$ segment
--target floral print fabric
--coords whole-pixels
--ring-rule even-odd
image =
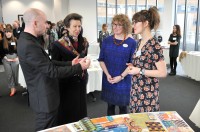
[[[158,78],[145,76],[146,75],[136,74],[138,75],[133,75],[132,80],[132,86],[130,94],[130,112],[134,113],[143,112],[149,112],[158,111],[160,110],[159,101],[159,82]],[[149,40],[148,40],[146,44],[142,47],[141,51],[136,50],[133,56],[133,66],[141,68],[143,68],[146,70],[156,70],[157,68],[155,64],[157,62],[164,60],[163,51],[160,45],[156,40],[157,39],[153,38]],[[140,42],[141,40],[140,39],[138,46],[139,48]],[[139,54],[136,52],[140,52]]]

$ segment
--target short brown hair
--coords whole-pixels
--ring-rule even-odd
[[[72,13],[68,15],[67,15],[64,20],[64,24],[68,29],[70,26],[70,21],[73,20],[80,20],[78,21],[82,22],[82,16],[76,13]]]
[[[12,26],[8,25],[6,25],[5,32],[13,32],[13,30]]]

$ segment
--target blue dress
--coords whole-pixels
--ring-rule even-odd
[[[136,48],[136,44],[135,40],[129,37],[120,45],[115,45],[113,39],[113,35],[104,39],[98,60],[104,62],[110,75],[113,77],[121,75],[124,71],[127,68],[126,63],[131,63],[132,61],[132,56]],[[121,106],[125,106],[129,104],[130,100],[131,76],[127,75],[124,79],[117,83],[113,84],[109,83],[105,74],[103,72],[102,89],[101,99],[110,104]],[[119,43],[123,40],[117,40],[116,38],[116,43]]]

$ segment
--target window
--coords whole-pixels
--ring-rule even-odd
[[[120,13],[127,14],[130,20],[131,20],[134,13],[139,11],[141,10],[148,9],[153,6],[157,6],[160,15],[162,20],[164,9],[164,2],[169,0],[97,0],[98,27],[98,31],[101,30],[101,27],[103,23],[107,23],[108,25],[108,30],[110,33],[112,28],[111,26],[111,22],[113,17],[116,13]],[[173,24],[176,24],[180,25],[182,38],[180,42],[180,49],[186,50],[189,51],[196,50],[200,50],[200,33],[196,33],[197,23],[197,12],[199,7],[198,6],[198,0],[177,0],[173,1],[176,2],[176,7],[171,7],[175,9],[176,9],[176,15],[171,17],[176,17],[176,22]],[[160,28],[158,28],[156,36],[157,35],[163,35],[162,23],[160,23]],[[168,27],[171,29],[169,29],[172,33],[172,27]],[[196,38],[199,37],[197,42]],[[187,19],[184,18],[187,16]],[[187,4],[187,9],[186,7]],[[185,14],[186,11],[186,16]]]
[[[198,38],[199,36],[198,41],[198,51],[200,51],[200,25],[199,27],[199,33],[198,33],[199,35]],[[200,20],[200,19],[199,18],[199,20]]]
[[[148,0],[147,3],[148,1],[147,5],[147,9],[148,9],[153,6],[156,6],[156,0]],[[161,0],[159,0],[159,1],[160,1]]]
[[[98,25],[97,23],[98,29],[97,27],[98,31],[100,31],[103,23],[106,23],[106,0],[98,0],[97,5],[98,18],[97,19]]]
[[[186,37],[187,35],[186,40],[186,51],[194,51],[195,49],[195,40],[196,28],[197,14],[197,10],[198,0],[194,0],[190,1],[186,1],[188,2],[187,5],[188,10],[187,15],[187,28]]]
[[[114,0],[107,0],[107,9],[108,7],[107,18],[108,30],[110,33],[112,29],[112,25],[111,24],[113,16],[116,14],[116,1]]]
[[[159,14],[160,15],[160,19],[162,19],[163,16],[163,12],[164,12],[164,0],[159,0],[157,4],[157,8],[158,8]],[[156,34],[158,36],[160,35],[163,36],[163,33],[164,33],[162,28],[161,28],[162,27],[162,23],[161,22],[159,28],[157,29],[157,33]],[[153,5],[153,3],[151,5]],[[154,5],[155,7],[156,5]],[[155,1],[155,0],[154,0]],[[155,3],[154,4],[155,4]]]
[[[145,1],[147,0],[137,0],[137,4],[136,8],[137,6],[137,11],[144,10],[146,9],[146,2]]]
[[[125,0],[117,0],[117,12],[118,14],[123,13],[121,14],[126,14],[126,7],[124,6],[126,6],[125,2],[127,1]]]
[[[184,21],[185,17],[184,19],[185,15],[184,12],[185,14],[185,0],[178,0],[177,5],[177,17],[176,15],[177,19],[176,17],[177,23],[175,24],[178,24],[180,26],[182,39],[180,41],[180,49],[183,49],[183,37],[184,33],[183,35],[184,29]]]
[[[136,0],[127,0],[127,14],[130,20],[132,20],[132,17],[136,10],[136,4],[135,6]]]

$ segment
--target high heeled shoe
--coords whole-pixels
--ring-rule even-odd
[[[10,97],[14,96],[16,93],[16,89],[15,88],[11,88],[11,90]]]

